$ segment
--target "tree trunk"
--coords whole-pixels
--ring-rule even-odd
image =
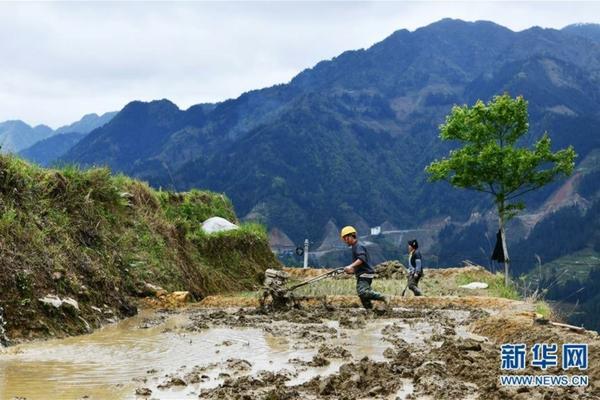
[[[502,204],[499,208],[499,227],[501,234],[501,238],[504,257],[505,286],[508,286],[510,281],[509,276],[509,267],[510,261],[507,248],[505,232],[504,223],[504,208]]]

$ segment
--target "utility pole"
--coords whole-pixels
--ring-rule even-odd
[[[303,268],[307,268],[308,266],[308,258],[309,244],[309,240],[307,239],[305,239],[304,244],[304,254]]]

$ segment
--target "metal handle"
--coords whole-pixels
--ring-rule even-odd
[[[328,276],[336,274],[344,270],[342,269],[344,268],[339,268],[320,275],[297,284],[293,286],[287,290],[292,291],[298,288],[306,285],[323,279]]]

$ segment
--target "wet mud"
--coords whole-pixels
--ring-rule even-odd
[[[161,348],[156,355],[139,362],[136,369],[129,366],[123,379],[111,378],[105,383],[111,392],[88,388],[80,382],[82,389],[59,398],[170,399],[388,399],[600,399],[599,339],[597,335],[589,332],[578,334],[554,327],[535,323],[535,316],[532,312],[508,313],[502,305],[493,310],[471,307],[468,300],[456,306],[445,301],[432,307],[433,300],[418,307],[395,307],[387,312],[367,312],[357,307],[348,306],[329,309],[318,307],[269,313],[253,307],[215,309],[199,305],[177,310],[159,310],[130,320],[124,334],[109,336],[109,342],[125,336],[127,343],[147,337],[149,349]],[[500,386],[500,343],[590,343],[589,386],[584,388],[512,388]],[[0,371],[7,358],[15,363],[36,361],[32,349],[22,347],[0,356]],[[17,385],[0,392],[0,398],[24,397],[30,400],[45,397]],[[123,346],[106,350],[113,358],[118,351],[125,360],[137,357],[131,348]],[[95,333],[69,351],[77,352],[89,347]],[[523,374],[540,374],[539,370],[528,368]],[[140,353],[150,351],[138,344]]]
[[[499,385],[500,365],[499,343],[512,342],[545,343],[589,342],[591,358],[598,352],[598,336],[593,333],[578,334],[566,332],[559,328],[535,325],[533,313],[522,313],[515,317],[491,311],[451,307],[447,309],[395,309],[386,315],[368,314],[360,310],[314,311],[309,312],[293,311],[270,316],[240,312],[220,316],[215,323],[225,320],[226,324],[249,323],[254,326],[282,321],[289,322],[276,330],[266,327],[270,332],[286,335],[295,341],[297,346],[318,347],[317,353],[309,360],[292,359],[292,369],[251,379],[245,376],[230,380],[214,388],[203,390],[200,397],[211,399],[230,398],[234,399],[259,398],[271,399],[314,398],[349,399],[377,398],[385,399],[600,399],[598,360],[592,361],[589,369],[590,385],[586,388],[553,388],[503,387]],[[382,322],[381,340],[390,344],[383,353],[384,360],[375,360],[368,356],[358,358],[342,346],[332,346],[325,344],[329,338],[343,336],[346,330],[360,330],[377,321]],[[290,378],[298,373],[296,367],[322,367],[335,359],[344,360],[337,371],[328,375],[318,375],[302,383],[290,384]],[[328,321],[337,321],[338,330],[323,329]],[[528,368],[522,374],[540,374],[539,370]],[[545,373],[562,373],[558,370]]]

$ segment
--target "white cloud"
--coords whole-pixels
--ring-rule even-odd
[[[572,22],[590,22],[590,16],[600,15],[600,3],[549,2],[418,2],[291,2],[101,3],[0,3],[0,120],[22,119],[31,124],[46,123],[54,127],[74,121],[89,112],[102,112],[119,109],[129,101],[168,98],[183,108],[201,102],[214,102],[237,96],[246,91],[288,81],[301,70],[350,49],[368,47],[398,29],[415,29],[445,17],[469,20],[491,20],[514,30],[522,30],[534,25],[559,28]]]

